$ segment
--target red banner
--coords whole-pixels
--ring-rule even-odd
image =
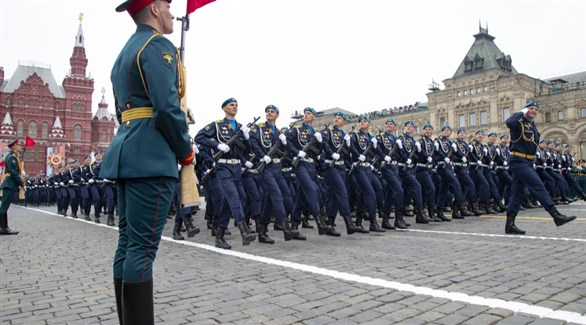
[[[214,0],[187,0],[187,7],[186,14],[188,15],[198,9],[210,3],[216,1]]]

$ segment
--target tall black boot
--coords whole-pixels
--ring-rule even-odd
[[[149,325],[154,324],[154,314],[153,291],[153,279],[147,281],[136,283],[128,283],[124,282],[122,285],[122,293],[123,325]]]
[[[15,235],[19,233],[18,231],[11,230],[8,226],[7,212],[5,212],[0,214],[0,235]]]
[[[97,212],[95,214],[95,220],[94,218],[95,223],[99,223],[97,224],[101,223],[100,220],[100,214],[101,213]]]
[[[461,204],[456,205],[456,207],[459,211],[461,216],[465,217],[468,216],[472,216],[474,215],[471,211],[467,210],[464,204],[460,203]]]
[[[270,238],[267,232],[268,225],[259,223],[257,225],[257,231],[259,243],[275,244],[274,243],[276,242],[271,238]]]
[[[557,227],[561,226],[566,223],[572,221],[576,219],[576,216],[567,216],[560,213],[554,205],[553,207],[546,211],[553,217],[555,223]]]
[[[415,208],[416,222],[417,223],[424,224],[428,224],[429,222],[429,220],[423,214],[421,209],[417,208]]]
[[[341,233],[337,231],[334,227],[335,223],[335,220],[330,218],[327,218],[326,221],[326,225],[328,225],[329,226],[326,232],[326,235],[330,236],[334,236],[337,237],[341,236]]]
[[[360,230],[357,232],[364,233],[369,233],[369,230],[364,228],[362,225],[362,216],[358,216],[357,214],[355,223],[356,227]]]
[[[323,235],[326,234],[331,227],[328,225],[326,223],[321,214],[317,214],[319,215],[314,216],[318,229],[318,233],[319,235]]]
[[[382,222],[381,227],[384,229],[388,229],[393,230],[396,228],[389,222],[390,216],[388,213],[380,212],[379,215],[382,216]]]
[[[108,214],[107,223],[108,226],[115,226],[114,218],[113,214]]]
[[[244,220],[239,222],[238,221],[237,225],[240,231],[242,238],[242,242],[244,246],[251,245],[249,244],[255,240],[256,240],[256,235],[249,230]]]
[[[352,221],[350,216],[349,215],[347,216],[342,216],[343,219],[346,225],[346,230],[348,235],[350,235],[356,232],[359,232],[360,230]]]
[[[458,207],[454,205],[452,209],[452,219],[462,219],[466,218],[464,216],[460,214],[460,211]]]
[[[309,223],[309,217],[305,215],[302,215],[301,220],[301,224],[302,228],[307,229],[312,229],[315,227]]]
[[[120,324],[124,324],[123,319],[122,297],[123,278],[114,278],[114,284],[115,294],[116,306],[119,322]]]
[[[526,234],[526,232],[518,228],[515,224],[515,217],[507,216],[505,229],[505,233],[508,234],[522,235]]]
[[[291,241],[289,240],[294,239],[295,236],[299,235],[299,231],[297,230],[292,229],[292,227],[289,223],[288,219],[286,218],[285,217],[281,223],[281,227],[283,231],[285,241]]]
[[[395,212],[395,218],[394,225],[396,228],[397,229],[408,229],[409,226],[405,223],[401,209],[396,209]]]
[[[471,202],[472,212],[475,216],[479,216],[485,213],[485,212],[480,210],[477,202],[473,202],[472,204]]]
[[[380,227],[380,226],[377,221],[376,216],[376,214],[372,214],[374,215],[370,216],[370,220],[369,231],[374,232],[383,233],[381,232],[386,232],[386,230]]]
[[[498,214],[498,212],[493,209],[491,203],[489,202],[487,202],[483,204],[483,207],[486,212],[486,214]]]
[[[432,209],[427,208],[428,212],[429,221],[432,222],[441,222],[442,220],[438,218],[434,212],[433,213]]]
[[[231,249],[231,245],[228,244],[224,239],[225,229],[220,227],[217,227],[215,231],[216,240],[215,241],[215,247],[221,248],[224,249]]]
[[[188,237],[190,238],[193,237],[200,232],[200,228],[199,228],[194,225],[193,224],[192,216],[191,215],[185,218],[184,219],[184,224],[186,228]]]
[[[300,223],[299,221],[292,220],[291,223],[292,232],[291,230],[292,238],[292,239],[299,240],[306,240],[306,236],[305,236],[299,232],[298,228]]]
[[[450,217],[447,217],[444,213],[443,209],[437,209],[437,219],[438,217],[441,221],[445,221],[450,222],[452,221],[451,215]]]
[[[176,240],[182,240],[186,239],[181,235],[181,230],[182,222],[180,221],[176,221],[178,222],[175,222],[173,231],[172,236],[173,239]]]

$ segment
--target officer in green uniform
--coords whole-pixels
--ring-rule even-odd
[[[7,212],[12,201],[20,186],[24,186],[24,180],[20,177],[21,173],[21,169],[19,160],[16,155],[23,150],[24,143],[23,143],[17,138],[10,141],[8,144],[10,151],[6,156],[4,160],[5,162],[4,169],[5,167],[5,178],[2,184],[2,198],[0,206],[0,235],[13,235],[18,234],[18,231],[11,230],[8,226]]]
[[[154,324],[153,297],[153,264],[171,203],[175,185],[178,180],[177,161],[184,165],[193,163],[195,153],[190,143],[185,114],[181,111],[179,94],[182,90],[181,67],[177,48],[163,34],[173,33],[173,16],[170,11],[170,0],[127,0],[115,9],[119,12],[127,11],[137,25],[136,31],[130,38],[115,61],[111,74],[118,122],[120,126],[105,155],[100,172],[101,179],[117,180],[119,217],[119,242],[114,258],[113,271],[119,321],[124,324]]]

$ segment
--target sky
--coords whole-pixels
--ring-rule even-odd
[[[434,79],[443,90],[443,80],[451,78],[473,43],[480,24],[490,32],[501,51],[511,56],[516,71],[537,78],[545,79],[586,70],[586,0],[545,0],[539,1],[505,0],[461,0],[457,1],[431,0],[392,1],[388,0],[217,0],[191,14],[190,30],[185,33],[185,63],[187,70],[187,103],[196,114],[196,123],[189,131],[193,134],[210,122],[224,117],[220,105],[226,98],[235,97],[239,104],[238,121],[246,125],[255,116],[264,117],[264,107],[272,103],[280,109],[279,126],[289,124],[291,113],[309,106],[319,111],[337,107],[356,113],[361,113],[427,101],[428,87]],[[127,13],[118,13],[113,9],[123,0],[0,0],[0,64],[4,69],[6,78],[10,78],[20,63],[33,63],[50,67],[59,84],[70,69],[69,61],[80,22],[79,13],[84,14],[82,23],[89,73],[94,80],[93,112],[102,98],[101,88],[106,88],[105,98],[110,110],[115,111],[109,73],[118,53],[136,27]],[[186,0],[173,0],[170,11],[177,17],[185,16]],[[181,23],[176,21],[173,34],[166,36],[179,47],[181,38]]]

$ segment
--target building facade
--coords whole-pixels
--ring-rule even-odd
[[[5,142],[17,136],[22,137],[29,136],[35,140],[36,145],[26,150],[24,156],[25,169],[32,177],[46,171],[47,161],[47,154],[55,148],[60,148],[63,158],[81,160],[92,151],[105,149],[114,135],[115,123],[114,117],[109,111],[103,95],[95,115],[92,114],[92,95],[94,91],[94,80],[88,76],[86,70],[88,62],[85,51],[81,19],[70,60],[70,70],[60,86],[56,81],[50,68],[33,65],[20,64],[10,78],[6,77],[4,69],[0,66],[0,118],[3,122],[0,128],[0,141]]]

